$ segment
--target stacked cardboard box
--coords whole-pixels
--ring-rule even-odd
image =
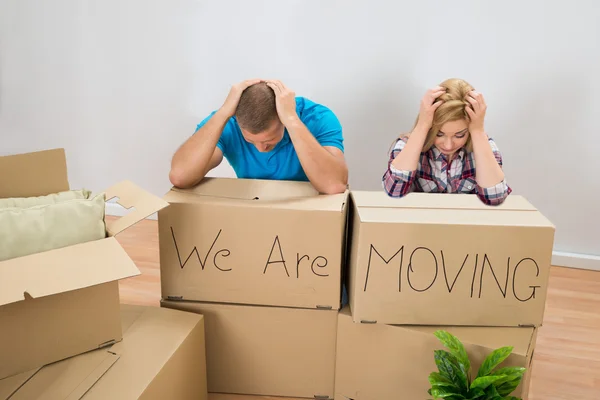
[[[437,371],[432,351],[444,348],[433,334],[436,329],[447,330],[463,341],[472,360],[472,371],[476,372],[484,359],[493,349],[504,346],[514,346],[513,353],[501,366],[524,366],[529,370],[513,395],[527,398],[532,359],[538,329],[542,323],[548,283],[555,226],[521,196],[510,195],[502,206],[488,207],[471,195],[454,196],[412,193],[401,199],[392,199],[383,193],[369,192],[352,192],[349,276],[350,310],[345,309],[339,314],[336,360],[336,397],[356,400],[405,398],[409,400],[427,398],[429,372]]]
[[[345,251],[348,193],[328,196],[319,195],[309,183],[218,178],[208,178],[190,190],[173,189],[164,197],[171,205],[158,213],[162,294],[161,306],[204,314],[206,319],[208,391],[212,392],[301,397],[334,397],[335,350],[338,312],[340,307],[342,271]]]
[[[173,311],[138,309],[120,305],[118,280],[136,275],[140,273],[114,236],[148,216],[167,206],[167,202],[145,192],[130,182],[124,181],[106,190],[106,200],[118,198],[118,203],[131,210],[125,217],[106,223],[106,237],[101,239],[0,261],[0,399],[58,398],[62,399],[121,398],[126,399],[149,398],[168,398],[167,393],[178,393],[177,398],[206,399],[206,386],[202,379],[205,372],[203,321],[201,317]],[[44,151],[0,157],[0,198],[33,197],[69,191],[66,155],[62,148]],[[191,375],[195,380],[191,383],[185,382]],[[196,353],[193,359],[187,352]]]

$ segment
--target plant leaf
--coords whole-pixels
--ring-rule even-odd
[[[431,389],[431,395],[433,395],[434,399],[440,398],[443,399],[459,400],[466,399],[463,395],[452,390],[449,390],[445,388],[439,387],[435,387]]]
[[[433,333],[440,341],[443,345],[449,349],[451,354],[458,360],[459,364],[462,367],[464,375],[468,377],[470,373],[470,362],[466,351],[463,344],[458,338],[446,331],[442,330],[439,330]]]
[[[504,383],[496,387],[496,388],[498,392],[501,396],[507,396],[509,395],[518,387],[522,377],[518,377],[517,379],[510,381]]]
[[[469,399],[480,399],[484,398],[485,394],[484,390],[479,388],[476,388],[472,390],[469,390],[467,397]]]
[[[429,376],[429,381],[431,385],[442,384],[455,384],[451,380],[441,374],[437,372],[432,372]]]
[[[481,399],[484,400],[502,400],[502,398],[497,391],[494,385],[489,385],[485,392],[485,396]]]
[[[487,376],[500,364],[509,356],[513,349],[512,345],[506,347],[502,347],[493,351],[488,355],[483,363],[479,369],[477,377],[483,377]]]
[[[494,381],[494,386],[497,388],[505,384],[516,385],[515,388],[516,388],[522,379],[523,375],[522,373],[514,373],[516,374],[508,375],[496,375],[502,377],[495,382]]]
[[[504,397],[499,400],[521,400],[523,399],[512,396],[507,396],[509,397]]]
[[[526,368],[522,367],[506,367],[497,370],[490,375],[512,375],[518,373],[524,374],[526,372]]]
[[[485,389],[496,381],[500,379],[505,376],[485,376],[483,377],[479,377],[474,380],[471,384],[470,388],[471,390],[476,389]]]
[[[466,393],[468,389],[468,383],[467,378],[455,357],[450,353],[444,350],[434,350],[434,358],[439,371],[441,375],[455,384],[464,393]]]

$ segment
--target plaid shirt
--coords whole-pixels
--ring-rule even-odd
[[[512,191],[505,180],[490,188],[484,188],[477,184],[475,177],[475,160],[473,152],[468,153],[464,148],[460,150],[449,165],[445,156],[434,146],[426,152],[421,153],[419,162],[416,171],[404,171],[396,169],[391,163],[403,149],[409,137],[404,137],[397,140],[391,152],[387,170],[383,176],[382,181],[383,186],[388,195],[394,197],[402,197],[412,191],[423,192],[476,194],[487,205],[500,205]],[[488,137],[489,143],[498,163],[502,168],[502,156],[494,141]]]

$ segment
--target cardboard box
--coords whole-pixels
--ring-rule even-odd
[[[124,336],[122,341],[106,349],[96,350],[0,381],[0,400],[60,399],[69,400],[95,400],[118,399],[123,400],[148,399],[207,400],[204,330],[204,318],[199,315],[160,308],[122,305],[121,314]]]
[[[432,333],[439,329],[444,329],[457,337],[464,344],[471,362],[471,373],[475,375],[483,361],[491,351],[504,346],[514,346],[513,352],[499,367],[524,367],[528,368],[522,382],[512,395],[527,400],[531,375],[531,367],[537,334],[537,328],[531,327],[458,327],[402,326],[375,324],[353,323],[348,307],[339,313],[336,364],[335,399],[372,400],[423,400],[431,397],[426,393],[430,386],[428,379],[429,373],[438,371],[434,358],[434,349],[447,350]]]
[[[222,178],[206,178],[193,189],[183,190],[174,188],[164,197],[171,205],[158,213],[162,294],[163,299],[334,309],[340,309],[341,271],[344,260],[348,194],[330,195],[319,195],[309,182],[301,182]]]
[[[354,320],[391,324],[497,326],[538,326],[542,324],[547,292],[555,227],[523,197],[511,194],[501,206],[486,206],[474,195],[457,195],[412,193],[403,198],[391,198],[382,192],[358,192],[352,192],[352,225],[349,282],[350,303]]]
[[[184,301],[162,301],[160,306],[197,313],[204,315],[206,327],[207,375],[209,392],[290,397],[319,398],[333,398],[334,388],[335,350],[337,323],[337,310],[318,310],[190,302]]]
[[[114,236],[154,212],[168,205],[165,201],[148,194],[129,182],[122,182],[107,190],[107,198],[119,197],[121,204],[128,208],[133,206],[136,210],[121,218],[107,223],[107,238],[3,261],[0,265],[0,379],[122,340],[122,332],[119,311],[118,280],[140,274],[139,270],[117,241]],[[0,157],[0,197],[29,197],[69,190],[64,149],[59,149],[19,155]]]

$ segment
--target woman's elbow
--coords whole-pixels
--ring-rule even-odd
[[[485,204],[489,206],[498,206],[504,203],[509,193],[505,191],[502,195],[498,196],[491,197],[483,195],[479,196],[480,200]]]
[[[391,182],[387,179],[385,174],[382,180],[382,187],[384,191],[389,197],[394,198],[401,198],[405,196],[408,192],[405,188],[406,184],[395,182],[397,181]]]

